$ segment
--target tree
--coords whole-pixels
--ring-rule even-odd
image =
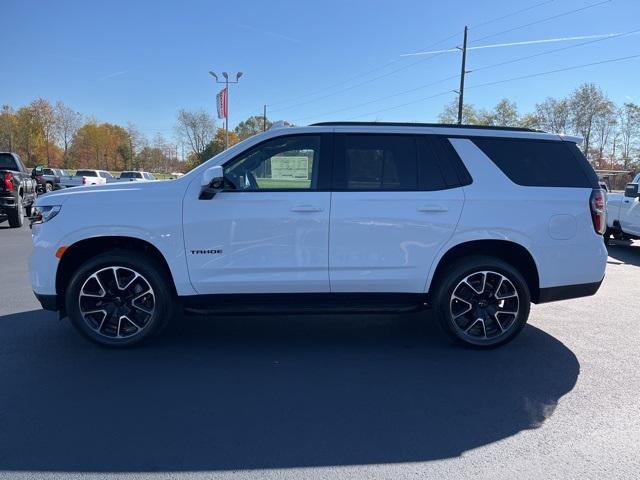
[[[594,119],[593,128],[593,139],[596,165],[600,168],[604,167],[605,149],[609,144],[615,131],[617,120],[615,105],[609,100],[605,100],[602,104],[599,112]]]
[[[632,158],[633,152],[638,148],[638,144],[640,140],[640,105],[631,102],[627,102],[618,110],[618,119],[620,139],[620,150],[624,169],[629,168]]]
[[[129,160],[125,165],[125,169],[129,170],[133,168],[137,170],[141,168],[137,157],[141,150],[148,145],[148,141],[138,129],[136,125],[131,122],[127,122],[126,130],[128,137],[128,153],[127,157]]]
[[[595,123],[599,116],[606,115],[610,106],[610,102],[598,87],[591,83],[585,83],[578,87],[572,94],[569,100],[570,116],[574,131],[580,135],[584,140],[582,146],[583,152],[589,156],[592,145],[592,136]]]
[[[0,151],[14,151],[14,141],[16,125],[16,117],[12,108],[8,105],[3,105],[0,109]]]
[[[207,146],[200,157],[201,160],[191,156],[188,158],[189,166],[192,168],[205,161],[224,151],[225,141],[225,133],[223,129],[218,129],[214,138]],[[229,132],[229,146],[233,146],[241,140],[235,132]]]
[[[60,145],[63,150],[63,164],[64,168],[69,168],[72,164],[72,160],[69,155],[69,151],[72,140],[82,123],[82,115],[58,100],[54,108],[56,123],[56,134]]]
[[[90,120],[78,130],[74,138],[72,149],[73,155],[77,160],[80,167],[97,168],[107,170],[120,170],[124,169],[126,163],[129,150],[129,140],[128,135],[125,129],[117,125],[106,123],[99,124],[94,120]]]
[[[516,103],[507,99],[502,99],[494,108],[492,113],[493,119],[493,125],[512,127],[518,126],[520,121]]]
[[[549,97],[535,107],[537,117],[541,128],[546,131],[556,134],[564,134],[568,132],[570,128],[570,107],[568,99],[556,99]]]
[[[34,165],[38,163],[35,153],[36,148],[42,143],[40,131],[33,110],[27,107],[22,107],[15,113],[15,146],[14,148],[29,165]]]
[[[272,126],[272,122],[267,119],[266,122],[266,128],[264,126],[265,122],[263,116],[251,116],[238,124],[234,130],[240,140],[243,140],[270,128]]]
[[[458,100],[454,99],[446,105],[438,117],[439,122],[449,124],[457,124],[458,112]],[[463,104],[462,123],[467,125],[478,124],[478,113],[473,105],[467,104]]]
[[[42,98],[38,98],[30,104],[30,108],[32,109],[34,121],[42,136],[44,143],[46,154],[46,160],[47,166],[51,166],[51,151],[50,146],[54,141],[56,129],[56,118],[53,107],[51,105],[48,101]]]
[[[213,138],[216,130],[214,120],[205,110],[193,111],[189,111],[182,109],[178,113],[176,131],[178,138],[186,143],[191,150],[191,154],[197,158],[198,163],[204,161],[203,153],[207,146]]]

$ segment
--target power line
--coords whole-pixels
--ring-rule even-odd
[[[442,78],[416,87],[373,99],[368,101],[315,115],[311,115],[294,120],[300,122],[312,118],[319,118],[354,109],[374,103],[410,93],[454,79],[461,78],[459,74]],[[613,35],[604,38],[600,38],[565,47],[558,48],[497,63],[483,66],[472,70],[468,70],[467,73],[472,73],[526,60],[537,57],[555,53],[566,50],[590,44],[640,33],[640,29]]]
[[[452,79],[457,79],[461,75],[458,74],[440,79],[411,89],[380,97],[361,103],[315,115],[311,115],[293,120],[298,122],[313,118],[323,117],[337,113],[354,109],[374,103],[410,93],[431,86],[439,84]]]
[[[547,0],[536,4],[516,11],[493,19],[484,22],[476,25],[471,25],[468,29],[477,29],[487,25],[516,15],[533,9],[553,2],[555,0]]]
[[[545,51],[529,55],[484,66],[470,70],[467,72],[472,73],[510,64],[550,54],[575,48],[586,45],[626,36],[634,35],[640,33],[640,29],[633,31],[611,35],[606,37],[588,41],[576,44]]]
[[[531,22],[515,27],[508,29],[492,34],[487,35],[474,40],[474,41],[470,43],[476,43],[480,41],[514,31],[524,28],[542,23],[548,21],[592,8],[607,3],[609,3],[613,0],[604,0],[586,6],[571,10],[535,21]]]
[[[395,59],[361,73],[352,76],[347,79],[305,94],[274,102],[268,104],[269,108],[275,105],[285,104],[323,92],[348,83],[352,81],[384,69],[389,66],[398,62],[398,59]],[[469,28],[479,28],[486,25],[542,6],[552,2],[555,0],[546,0],[508,14],[493,18],[477,25],[473,25]],[[427,57],[418,61],[374,78],[353,87],[355,88],[378,79],[383,78],[418,64],[432,57]],[[287,106],[274,110],[279,111],[292,108],[326,98],[335,94],[350,90],[350,88],[335,92],[326,96],[303,103]],[[459,36],[458,31],[429,45],[425,49],[432,48]]]
[[[467,89],[484,87],[493,85],[502,84],[514,81],[552,74],[567,71],[598,65],[623,61],[640,57],[640,54],[633,55],[583,64],[541,72],[489,82],[474,85],[466,87]],[[364,117],[414,104],[451,93],[452,91],[448,90],[426,97],[425,97],[408,102],[353,117],[350,118],[354,119]]]
[[[500,84],[523,79],[534,78],[540,76],[588,67],[598,65],[622,61],[640,57],[640,54],[639,54],[611,59],[568,67],[526,75],[480,84],[469,86],[468,89]]]
[[[319,101],[338,94],[357,88],[393,74],[411,67],[426,60],[432,59],[442,55],[442,53],[438,53],[415,62],[408,64],[379,76],[377,76],[359,83],[333,92],[304,102],[273,110],[272,111],[278,112],[302,106]]]

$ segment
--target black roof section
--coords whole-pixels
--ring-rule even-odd
[[[344,121],[339,121],[335,122],[321,122],[312,124],[309,126],[386,126],[409,127],[436,127],[445,128],[468,129],[495,130],[501,130],[527,132],[544,133],[543,131],[539,130],[521,127],[509,127],[497,126],[477,125],[455,124],[434,123],[386,122],[366,122]]]

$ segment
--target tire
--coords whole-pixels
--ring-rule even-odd
[[[137,345],[147,340],[162,329],[173,315],[176,302],[168,278],[156,261],[139,253],[125,250],[115,250],[97,256],[83,263],[73,275],[65,296],[66,311],[71,322],[81,334],[94,342],[107,347],[128,347]]]
[[[19,194],[18,196],[15,210],[14,208],[7,211],[7,216],[9,224],[11,228],[19,228],[23,226],[24,220],[23,203],[22,198]]]
[[[45,193],[51,192],[53,190],[53,186],[51,182],[46,182],[45,185]]]
[[[530,293],[526,282],[518,270],[502,260],[490,256],[478,255],[463,258],[448,266],[447,271],[437,285],[435,294],[437,315],[442,328],[456,343],[475,348],[484,349],[494,348],[507,343],[515,338],[527,322],[530,309]]]

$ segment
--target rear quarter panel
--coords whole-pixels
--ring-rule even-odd
[[[537,266],[541,288],[597,282],[604,276],[607,255],[602,236],[595,233],[589,208],[590,188],[569,188],[527,187],[514,184],[471,140],[452,138],[451,142],[473,177],[473,183],[465,188],[465,203],[458,226],[449,243],[443,247],[433,264],[427,284],[428,288],[439,259],[453,246],[469,241],[484,239],[506,240],[520,244],[530,252]]]

